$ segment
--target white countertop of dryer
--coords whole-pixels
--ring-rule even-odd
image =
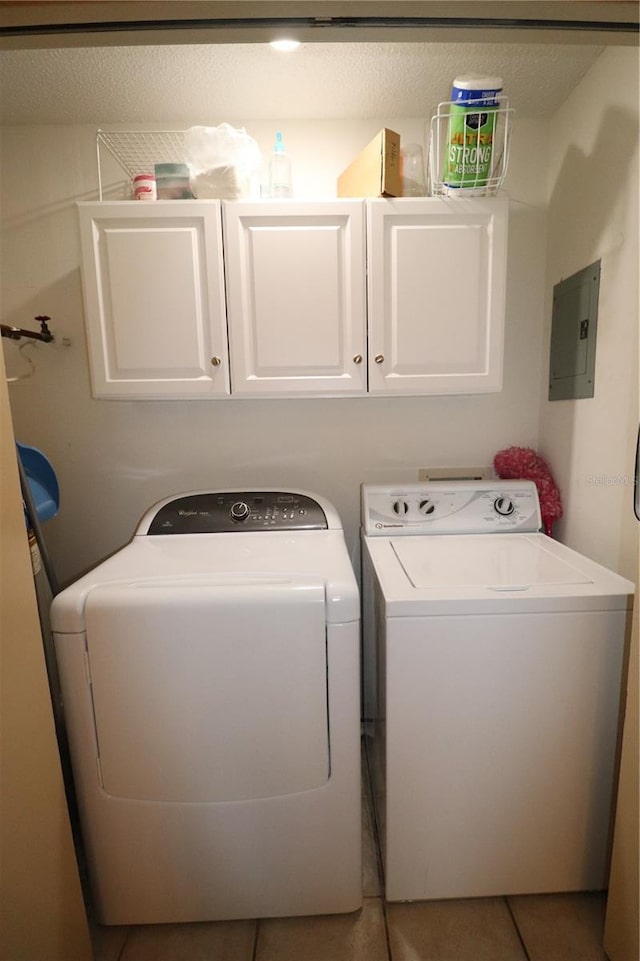
[[[84,611],[87,597],[94,588],[109,584],[121,584],[162,587],[163,582],[172,586],[226,588],[288,580],[303,585],[315,580],[324,582],[327,623],[342,623],[358,620],[360,615],[359,593],[342,530],[326,530],[237,532],[229,533],[137,536],[126,546],[92,570],[54,598],[51,611],[52,630],[57,633],[76,633],[84,630]]]
[[[467,534],[416,536],[363,536],[364,549],[368,552],[381,587],[387,616],[417,616],[422,615],[619,609],[628,607],[635,587],[632,583],[542,533],[510,533],[506,534]]]

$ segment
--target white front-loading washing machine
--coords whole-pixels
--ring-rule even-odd
[[[536,486],[529,481],[441,482],[393,487],[365,485],[362,491],[363,547],[363,618],[366,710],[373,718],[374,793],[382,839],[386,898],[393,901],[598,889],[605,887],[614,785],[624,651],[632,584],[541,533]]]
[[[144,516],[131,543],[58,595],[52,604],[52,623],[87,864],[98,921],[108,924],[151,923],[348,912],[361,906],[359,646],[359,594],[337,512],[324,498],[301,491],[232,491],[193,492],[161,501]]]

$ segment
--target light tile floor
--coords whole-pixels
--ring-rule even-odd
[[[605,899],[603,894],[577,894],[530,896],[393,904],[383,902],[381,868],[366,756],[363,749],[363,909],[352,914],[315,917],[122,927],[93,926],[92,933],[96,961],[608,961],[602,947]]]

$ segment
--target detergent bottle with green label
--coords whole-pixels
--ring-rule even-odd
[[[444,180],[450,195],[460,192],[482,194],[491,178],[496,115],[503,83],[501,78],[463,75],[456,78],[453,82],[449,120],[448,138],[444,172]]]

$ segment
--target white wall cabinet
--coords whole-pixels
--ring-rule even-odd
[[[501,390],[502,374],[508,207],[506,198],[426,198],[422,199],[234,202],[202,201],[111,202],[79,204],[86,314],[93,390],[96,397],[143,398],[364,395],[480,393]]]
[[[375,394],[443,394],[500,391],[502,383],[504,315],[506,271],[507,198],[430,198],[368,201],[368,253],[369,392]]]
[[[349,394],[366,392],[366,280],[364,204],[360,201],[340,200],[319,202],[237,202],[224,204],[224,242],[232,393],[241,397],[262,394]]]
[[[229,380],[221,225],[221,206],[219,201],[181,203],[173,201],[138,202],[79,203],[86,322],[93,393],[95,397],[166,399],[221,397],[229,394]]]

